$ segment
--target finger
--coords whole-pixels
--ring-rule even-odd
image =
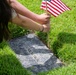
[[[43,24],[46,24],[50,22],[50,20],[46,20]]]
[[[52,17],[49,15],[47,15],[47,19],[50,19]]]

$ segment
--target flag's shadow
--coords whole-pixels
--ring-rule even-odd
[[[76,43],[76,34],[70,33],[62,32],[58,34],[57,40],[53,43],[52,48],[53,46],[53,50],[56,55],[58,55],[57,53],[59,52],[57,50],[60,48],[62,48],[63,44],[71,44],[75,45]],[[57,56],[57,57],[58,57],[59,56]]]

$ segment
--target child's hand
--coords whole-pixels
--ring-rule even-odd
[[[44,13],[40,15],[38,15],[38,22],[42,24],[47,24],[48,23],[50,18],[50,14]]]
[[[50,30],[50,19],[49,22],[47,24],[43,24],[43,30],[44,28],[43,32],[49,32]]]

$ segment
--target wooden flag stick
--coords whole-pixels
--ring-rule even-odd
[[[47,46],[50,47],[49,44],[49,34],[47,33],[46,32],[47,36]],[[46,1],[46,8],[45,12],[48,14],[49,14],[47,10],[48,9],[47,6],[47,0]]]
[[[45,11],[47,14],[51,14],[47,11],[48,9],[47,2],[49,1],[46,0],[46,7]]]
[[[46,1],[46,13],[47,11],[47,0]]]
[[[47,10],[47,0],[46,1],[46,7],[45,12],[48,13]]]

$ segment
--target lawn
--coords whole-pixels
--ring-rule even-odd
[[[76,0],[61,0],[64,2],[72,9],[69,11],[64,12],[64,13],[57,17],[56,18],[52,16],[50,22],[51,20],[51,28],[49,33],[48,34],[46,33],[36,32],[36,33],[39,37],[45,44],[49,46],[50,50],[51,48],[53,52],[65,65],[65,66],[60,68],[54,69],[50,71],[37,74],[40,75],[76,75]],[[22,67],[20,63],[16,57],[15,53],[11,49],[8,44],[7,42],[4,42],[0,44],[0,75],[31,75],[30,72],[29,72]],[[17,0],[20,2],[29,9],[34,12],[40,14],[44,12],[45,11],[40,10],[40,5],[42,0],[25,0],[27,1],[23,0]],[[12,26],[10,23],[9,25],[11,32],[11,37],[13,38],[21,36],[25,34],[26,32],[27,34],[29,30],[25,29],[22,29],[22,28],[15,25]]]

